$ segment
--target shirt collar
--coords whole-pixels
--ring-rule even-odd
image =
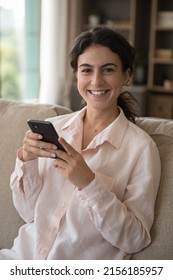
[[[124,114],[123,110],[119,107],[120,113],[118,117],[107,127],[99,134],[98,135],[101,144],[102,143],[105,141],[109,142],[111,144],[118,149],[120,148],[122,142],[128,125],[128,121]]]
[[[71,117],[65,124],[62,128],[62,130],[65,130],[69,128],[71,129],[72,128],[77,124],[81,123],[81,121],[83,118],[86,112],[86,107],[85,107],[81,110],[71,114]]]
[[[122,142],[128,125],[128,121],[124,114],[123,110],[119,107],[120,113],[118,117],[107,127],[95,137],[94,138],[89,145],[88,148],[96,148],[97,146],[102,144],[107,141],[108,142],[112,145],[118,149],[120,148]],[[86,112],[86,107],[83,108],[83,109],[77,112],[73,113],[69,121],[67,121],[65,125],[61,129],[67,132],[70,132],[71,135],[76,133],[76,129],[77,130],[82,132],[81,127],[81,123]]]

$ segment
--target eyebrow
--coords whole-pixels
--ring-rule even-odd
[[[100,67],[102,68],[109,66],[112,66],[117,67],[117,65],[113,63],[107,63],[103,65]],[[78,68],[83,67],[94,67],[92,65],[85,63],[78,66],[80,67]]]

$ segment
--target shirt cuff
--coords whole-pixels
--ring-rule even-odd
[[[103,197],[110,196],[110,193],[112,189],[112,187],[114,183],[112,179],[112,178],[109,177],[99,173],[95,173],[95,178],[87,187],[80,191],[78,191],[78,198],[79,196],[83,203],[83,204],[89,207],[93,207],[95,204],[100,203],[103,199]]]
[[[25,173],[28,178],[32,177],[37,174],[38,170],[38,159],[35,159],[27,162],[23,162],[21,158],[21,154],[20,153],[21,149],[20,148],[17,152],[17,156],[15,166],[14,172],[12,173],[10,183],[11,187],[13,182],[17,178],[18,183],[20,181],[24,173]]]

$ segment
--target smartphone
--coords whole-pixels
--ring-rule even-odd
[[[37,120],[29,119],[27,122],[29,126],[32,131],[32,132],[36,133],[41,134],[43,138],[40,140],[42,141],[50,143],[55,144],[58,148],[59,149],[66,152],[64,148],[58,141],[59,136],[56,131],[52,123],[48,121]]]

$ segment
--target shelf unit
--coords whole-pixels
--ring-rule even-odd
[[[152,0],[151,15],[150,40],[149,55],[148,80],[149,102],[149,107],[148,114],[155,117],[169,118],[173,118],[173,0]],[[169,20],[170,12],[172,15],[172,20]],[[164,14],[166,11],[166,15]]]
[[[93,26],[89,21],[90,16],[95,15],[98,19],[98,24],[102,26],[102,25],[110,27],[121,33],[133,44],[135,40],[135,28],[136,4],[137,0],[113,0],[101,1],[97,0],[93,1],[94,0],[88,0],[86,1],[84,0],[83,3],[84,24],[83,25],[85,29],[87,29],[93,27]]]
[[[173,18],[169,25],[168,18],[166,23],[163,22],[162,24],[158,22],[159,13],[170,11],[173,15],[173,1],[169,0],[152,0],[151,20],[150,41],[149,63],[148,80],[148,86],[150,90],[168,92],[173,92],[173,87],[164,86],[165,79],[167,81],[173,81]],[[166,53],[162,56],[157,56],[156,54],[158,49],[168,52],[170,53]]]
[[[146,14],[150,14],[151,5],[150,5],[149,1],[143,0],[137,1],[139,0],[101,0],[103,1],[97,0],[83,0],[83,29],[88,29],[94,25],[89,24],[89,17],[94,14],[98,19],[99,25],[103,26],[107,26],[119,32],[126,37],[131,44],[135,47],[136,51],[140,53],[147,52],[148,48],[149,35],[149,31],[150,17],[146,20]],[[145,40],[144,37],[144,33],[145,35]]]

